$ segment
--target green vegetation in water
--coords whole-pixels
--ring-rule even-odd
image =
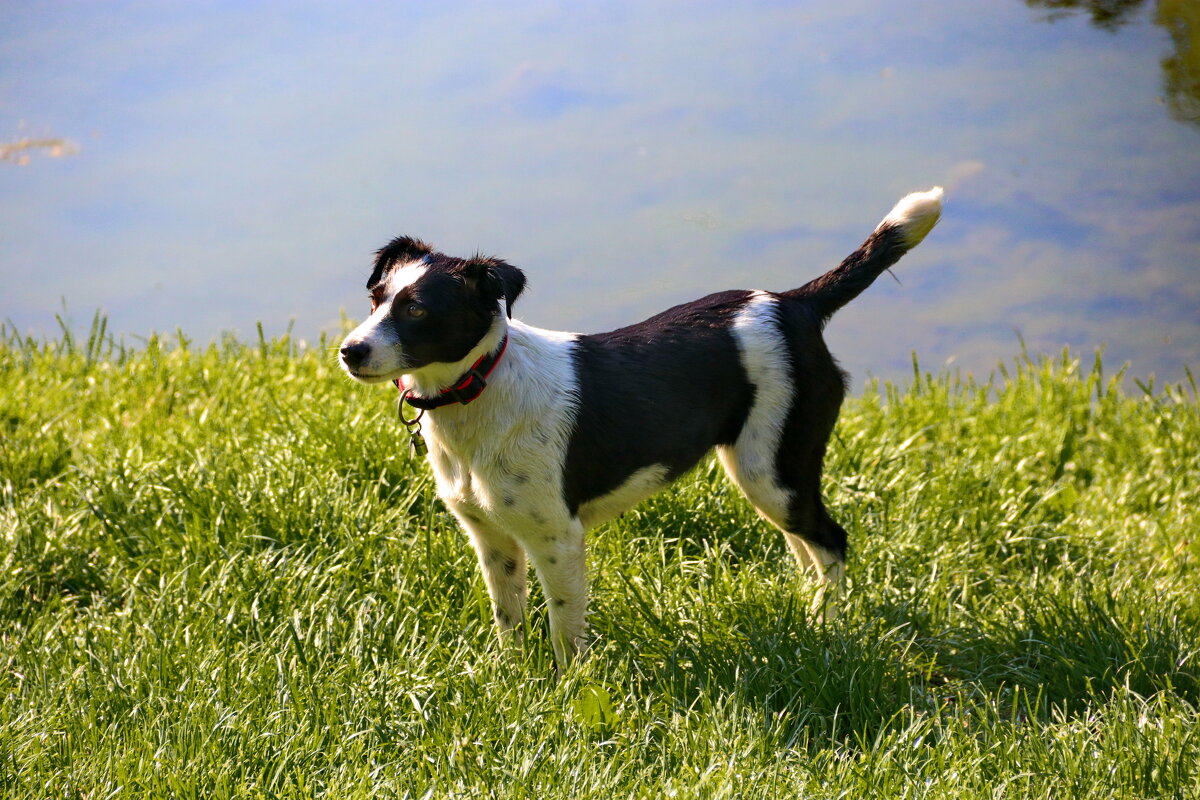
[[[842,615],[824,626],[809,619],[810,592],[776,532],[760,521],[712,462],[590,537],[594,648],[586,661],[556,681],[537,588],[525,653],[505,658],[495,652],[486,593],[468,543],[435,499],[427,467],[410,459],[388,390],[354,385],[337,370],[329,342],[307,350],[287,337],[247,345],[231,339],[203,348],[153,338],[133,351],[112,343],[98,318],[88,337],[32,342],[5,329],[0,337],[0,794],[7,798],[440,797],[1197,797],[1200,766],[1200,536],[1200,420],[1195,385],[1121,392],[1122,379],[1071,358],[1020,359],[985,383],[916,371],[910,387],[875,386],[847,403],[828,453],[826,489],[832,511],[851,533],[853,548]]]

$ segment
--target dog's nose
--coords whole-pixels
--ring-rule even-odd
[[[370,354],[371,348],[369,344],[362,341],[348,343],[343,345],[340,350],[340,354],[343,361],[350,368],[356,368],[362,365],[366,361]]]

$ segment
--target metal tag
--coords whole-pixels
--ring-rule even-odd
[[[427,452],[427,446],[421,434],[421,419],[424,414],[424,409],[420,410],[414,418],[410,420],[404,415],[404,402],[409,393],[406,389],[401,394],[397,404],[397,414],[401,422],[407,429],[410,435],[410,449],[414,456],[419,457],[425,456]]]

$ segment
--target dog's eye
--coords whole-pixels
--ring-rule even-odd
[[[428,312],[420,305],[416,303],[409,303],[405,309],[405,313],[411,318],[421,318]]]

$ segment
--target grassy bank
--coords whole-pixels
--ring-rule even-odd
[[[154,340],[124,352],[94,328],[91,337],[33,342],[6,331],[0,342],[0,794],[6,797],[664,797],[1196,797],[1200,758],[1200,415],[1194,386],[1124,392],[1099,363],[1020,359],[986,385],[917,373],[910,386],[872,389],[848,402],[828,455],[826,493],[853,546],[843,614],[823,627],[808,619],[809,594],[777,533],[763,524],[712,464],[591,536],[593,653],[583,665],[554,681],[543,612],[535,606],[526,656],[505,661],[494,652],[485,588],[466,540],[434,497],[427,468],[410,459],[388,388],[355,386],[340,375],[325,344],[306,349],[287,339],[197,347]]]

